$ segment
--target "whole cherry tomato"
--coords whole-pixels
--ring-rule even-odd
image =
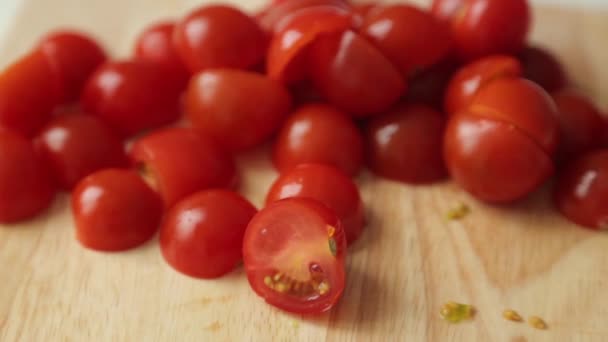
[[[257,73],[236,70],[222,69],[204,71],[193,78],[186,93],[185,106],[187,117],[196,129],[214,138],[225,147],[233,151],[239,151],[253,147],[265,141],[280,127],[291,107],[291,97],[286,87]]]
[[[416,184],[436,182],[445,178],[447,174],[442,155],[442,147],[445,123],[442,113],[423,105],[400,105],[383,115],[373,118],[368,124],[366,137],[368,162],[372,171],[378,175],[403,182]]]
[[[557,91],[565,87],[568,83],[568,79],[565,71],[560,61],[552,54],[548,51],[542,48],[533,46],[526,46],[518,56],[523,68],[524,77],[538,84],[550,93]]]
[[[237,193],[225,190],[206,190],[192,195],[180,201],[168,211],[163,221],[160,236],[160,244],[163,257],[177,271],[196,278],[217,278],[235,269],[242,259],[242,253],[243,237],[248,224],[257,211],[251,203]]]
[[[410,78],[408,91],[406,95],[406,100],[408,103],[425,104],[443,112],[444,95],[451,79],[460,66],[454,58],[448,58],[422,71]]]
[[[318,314],[330,310],[342,294],[345,284],[345,263],[346,241],[341,223],[335,213],[319,202],[304,198],[289,198],[270,204],[253,217],[246,230],[243,245],[244,265],[251,288],[268,303],[285,311],[301,314]]]
[[[363,138],[358,128],[349,116],[331,106],[322,104],[304,105],[291,115],[279,133],[273,151],[273,163],[281,171],[287,171],[299,164],[308,163],[322,163],[332,165],[351,175],[357,174],[363,163]]]
[[[40,213],[50,205],[55,194],[55,188],[51,179],[50,172],[29,141],[20,135],[7,131],[0,130],[0,224],[13,223],[31,218]]]
[[[181,81],[170,71],[152,62],[140,60],[109,62],[100,67],[89,80],[83,93],[82,104],[85,111],[97,116],[115,129],[121,134],[127,136],[133,135],[142,131],[171,123],[179,117],[179,100],[182,88]]]
[[[442,60],[450,51],[452,45],[449,27],[427,12],[410,5],[391,5],[393,6],[380,7],[366,17],[361,28],[362,34],[381,50],[406,77],[422,69],[426,69]]]
[[[236,171],[233,159],[215,143],[206,137],[188,128],[165,128],[149,134],[135,141],[130,152],[131,159],[149,185],[160,193],[167,209],[181,199],[193,193],[210,188],[221,188],[234,186],[237,181]]]
[[[350,245],[358,239],[363,231],[365,222],[364,217],[364,209],[357,185],[349,176],[337,168],[323,164],[301,164],[286,172],[281,174],[271,187],[266,198],[267,204],[286,198],[297,197],[309,198],[321,202],[334,211],[342,222],[347,242]]]
[[[329,102],[355,116],[363,117],[381,113],[391,107],[405,93],[406,85],[400,73],[384,55],[370,43],[357,34],[351,31],[347,31],[343,33],[323,35],[311,46],[309,59],[312,79],[318,89]]]
[[[0,127],[14,131],[29,137],[35,135],[50,119],[55,106],[59,103],[61,94],[60,84],[50,64],[43,53],[38,50],[21,58],[0,73]]]
[[[453,77],[448,85],[445,95],[445,111],[448,115],[452,115],[467,109],[474,97],[481,88],[493,81],[502,78],[518,78],[522,76],[522,67],[518,60],[512,57],[503,55],[494,55],[482,58],[462,67]]]
[[[57,181],[63,189],[70,190],[83,178],[94,172],[104,168],[123,167],[128,165],[122,141],[108,126],[95,117],[85,115],[72,114],[58,116],[51,121],[43,130],[37,138],[37,146],[50,165]]]
[[[162,215],[162,203],[159,196],[133,171],[118,169],[106,169],[92,174],[82,180],[74,189],[71,201],[77,239],[84,247],[95,250],[108,252],[128,250],[138,246],[150,239],[158,229]]]
[[[85,85],[88,79],[98,67],[106,61],[107,56],[102,47],[91,37],[84,33],[73,31],[58,31],[47,35],[40,42],[38,48],[48,59],[56,74],[61,83],[62,102],[73,102],[78,100]]]
[[[223,67],[245,69],[255,66],[264,59],[267,43],[266,35],[253,18],[235,8],[221,5],[212,5],[196,9],[178,23],[175,29],[174,40],[177,51],[188,68],[194,73],[206,69]]]
[[[286,20],[293,14],[303,9],[318,7],[326,7],[328,6],[347,11],[351,8],[346,1],[342,0],[283,0],[285,1],[275,2],[258,16],[258,21],[261,27],[268,32],[273,33],[280,31],[284,28]]]
[[[589,153],[569,165],[559,178],[555,191],[555,202],[557,207],[562,214],[573,222],[586,227],[597,230],[604,230],[608,229],[608,188],[608,150],[604,149]]]

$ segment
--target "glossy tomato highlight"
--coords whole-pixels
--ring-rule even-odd
[[[272,4],[258,16],[258,22],[263,29],[270,33],[275,33],[282,30],[285,26],[285,22],[295,13],[299,12],[300,10],[321,7],[331,7],[346,11],[350,10],[350,6],[345,0],[284,0]]]

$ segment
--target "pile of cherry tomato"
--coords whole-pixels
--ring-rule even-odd
[[[546,50],[526,44],[531,15],[527,0],[434,0],[430,11],[408,5],[352,4],[345,0],[277,0],[253,16],[228,6],[216,5],[199,7],[177,21],[154,24],[138,36],[132,57],[114,61],[94,39],[80,32],[54,32],[42,38],[30,51],[0,73],[0,222],[7,224],[29,219],[46,210],[58,190],[69,191],[78,241],[85,247],[101,251],[120,251],[134,248],[153,238],[160,226],[160,248],[167,263],[180,272],[196,278],[216,278],[231,271],[243,262],[252,289],[269,303],[290,312],[313,314],[331,309],[345,288],[345,258],[347,247],[361,236],[365,223],[363,203],[353,178],[365,165],[379,176],[410,184],[433,184],[449,177],[480,201],[508,204],[528,196],[558,172],[554,204],[569,220],[593,229],[608,229],[608,122],[590,100],[572,87],[559,61]],[[240,182],[233,155],[263,144],[272,139],[272,161],[280,174],[267,195],[265,207],[259,211],[235,190]]]

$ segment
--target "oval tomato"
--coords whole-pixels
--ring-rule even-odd
[[[284,0],[273,4],[257,18],[261,27],[268,32],[275,33],[282,30],[285,26],[285,22],[293,14],[303,9],[325,6],[333,7],[339,9],[349,11],[350,7],[345,0]]]
[[[522,50],[518,57],[522,64],[524,77],[538,84],[550,93],[557,91],[565,87],[568,83],[568,78],[564,69],[560,61],[552,54],[548,51],[542,48],[533,46],[528,46]]]
[[[265,299],[267,303],[289,312],[303,314],[318,314],[331,309],[341,296],[345,285],[345,264],[346,242],[340,220],[332,211],[317,201],[301,198],[291,198],[271,203],[255,215],[249,224],[245,233],[243,248],[244,263],[250,285],[257,294]]]

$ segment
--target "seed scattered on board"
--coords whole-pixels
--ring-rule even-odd
[[[458,303],[452,301],[443,305],[440,311],[440,314],[443,319],[451,323],[459,323],[463,321],[469,320],[473,318],[475,314],[475,308],[470,305]]]
[[[459,203],[457,206],[447,212],[446,217],[447,219],[451,221],[458,220],[465,218],[471,211],[470,207],[464,203]]]
[[[510,321],[518,322],[522,322],[523,320],[523,318],[515,311],[511,309],[508,309],[503,311],[503,317],[506,319]]]
[[[528,319],[528,324],[536,329],[542,330],[546,330],[548,327],[545,321],[539,317],[535,316],[533,316]]]

